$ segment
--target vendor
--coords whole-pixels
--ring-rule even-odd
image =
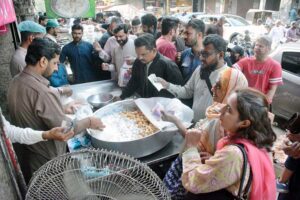
[[[8,91],[8,105],[11,118],[14,124],[21,127],[28,127],[39,130],[47,130],[61,125],[63,120],[68,120],[65,114],[74,112],[73,108],[76,104],[68,104],[67,106],[63,106],[60,100],[58,93],[51,88],[47,79],[57,68],[57,64],[59,63],[59,57],[60,49],[57,44],[47,39],[36,38],[28,48],[26,59],[27,65],[23,71],[11,81]],[[50,141],[44,141],[28,146],[24,146],[18,157],[24,174],[28,180],[37,169],[50,160],[62,154],[66,153],[66,143]],[[94,117],[89,117],[76,122],[74,126],[74,132],[78,133],[87,128],[98,129],[102,129],[104,126],[100,120]]]

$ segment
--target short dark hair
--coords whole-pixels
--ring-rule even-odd
[[[154,15],[149,13],[150,14],[146,14],[143,16],[141,18],[142,25],[147,25],[145,26],[149,27],[153,26],[155,31],[156,31],[157,27],[157,19]]]
[[[41,21],[43,21],[47,19],[47,17],[42,15],[40,16],[39,17],[38,21],[40,25]]]
[[[74,24],[72,27],[72,32],[75,30],[82,30],[83,32],[83,26],[79,24]]]
[[[100,12],[96,14],[96,17],[103,18],[104,17],[103,13]]]
[[[134,18],[133,20],[132,18],[131,24],[132,26],[136,26],[141,24],[141,20],[138,18]]]
[[[116,16],[113,16],[107,19],[108,20],[108,24],[116,23],[117,24],[121,24],[122,22],[121,18],[120,18]]]
[[[145,48],[149,50],[154,50],[152,49],[156,48],[156,41],[153,35],[149,33],[145,33],[143,34],[136,39],[135,39],[134,43],[136,48],[138,48],[144,46],[145,46]]]
[[[46,27],[46,32],[48,33],[51,28],[54,28],[52,27]]]
[[[127,35],[129,28],[127,24],[120,24],[113,30],[114,34],[116,34],[120,31],[123,30],[125,34],[126,33]]]
[[[237,108],[239,115],[240,120],[250,120],[251,124],[248,128],[241,129],[237,132],[239,137],[245,138],[251,140],[257,147],[270,149],[276,139],[276,135],[273,130],[271,124],[270,120],[268,116],[269,106],[268,100],[264,94],[254,89],[247,88],[245,89],[239,89],[234,92],[237,94]]]
[[[203,41],[203,45],[206,46],[210,44],[212,44],[214,46],[215,50],[217,50],[219,52],[223,52],[225,53],[227,49],[227,43],[222,37],[217,34],[211,34],[207,36],[206,36]]]
[[[205,27],[205,25],[203,21],[199,19],[192,19],[187,23],[186,27],[191,27],[197,31],[195,32],[199,32],[197,33],[201,32],[202,34],[203,35],[204,35]]]
[[[56,57],[55,56],[60,54],[60,47],[54,42],[48,39],[37,38],[36,37],[30,45],[29,45],[25,59],[27,65],[36,65],[38,62],[42,57],[46,57],[49,61],[50,60]]]
[[[81,18],[77,18],[73,21],[73,25],[79,25],[80,24],[82,19]]]
[[[166,35],[173,29],[178,27],[179,21],[177,18],[171,17],[166,17],[164,18],[163,18],[161,26],[162,32],[161,30],[162,34],[162,35]]]
[[[116,11],[115,13],[115,17],[116,16],[120,18],[122,17],[120,12],[118,11]]]
[[[22,31],[21,33],[20,31],[21,37],[21,42],[26,42],[31,35],[34,35],[34,33],[27,31]]]

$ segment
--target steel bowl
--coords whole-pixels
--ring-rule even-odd
[[[132,156],[136,158],[144,157],[153,153],[161,149],[167,145],[173,138],[177,131],[177,130],[162,131],[158,131],[153,134],[140,139],[129,141],[116,142],[100,140],[98,138],[94,137],[92,131],[88,129],[88,133],[92,136],[91,137],[92,146],[96,148],[101,148],[118,151]],[[126,100],[122,101],[115,102],[97,110],[94,114],[96,117],[101,118],[107,115],[112,115],[110,114],[126,111],[133,111],[138,109],[134,101],[135,100]]]
[[[101,94],[92,95],[87,98],[88,103],[92,105],[92,106],[94,106],[92,107],[97,109],[107,105],[113,101],[113,95],[108,93],[99,93]]]

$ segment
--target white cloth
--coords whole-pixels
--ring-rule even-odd
[[[271,30],[269,34],[269,36],[272,40],[272,46],[276,47],[285,36],[285,30],[283,26],[274,26]]]
[[[193,104],[192,108],[194,112],[194,121],[198,121],[201,119],[205,118],[205,112],[206,110],[213,102],[211,93],[210,93],[205,80],[200,79],[200,71],[201,67],[197,67],[196,69],[189,80],[184,86],[176,85],[170,83],[169,86],[168,90],[178,98],[184,99],[188,99],[193,98]],[[216,83],[217,79],[219,78],[220,72],[227,68],[227,65],[224,65],[224,66],[212,72],[209,77],[211,82],[212,86]]]
[[[18,143],[30,145],[44,140],[42,137],[42,135],[43,131],[36,131],[30,128],[20,128],[10,124],[4,117],[1,113],[1,116],[3,121],[4,129],[6,136],[10,139],[12,143]]]

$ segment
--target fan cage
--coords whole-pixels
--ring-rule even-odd
[[[25,198],[29,200],[36,199],[93,199],[114,200],[142,200],[171,199],[169,194],[166,188],[158,176],[145,164],[127,155],[112,151],[93,149],[87,149],[59,156],[48,162],[37,171],[30,182],[28,191]]]

